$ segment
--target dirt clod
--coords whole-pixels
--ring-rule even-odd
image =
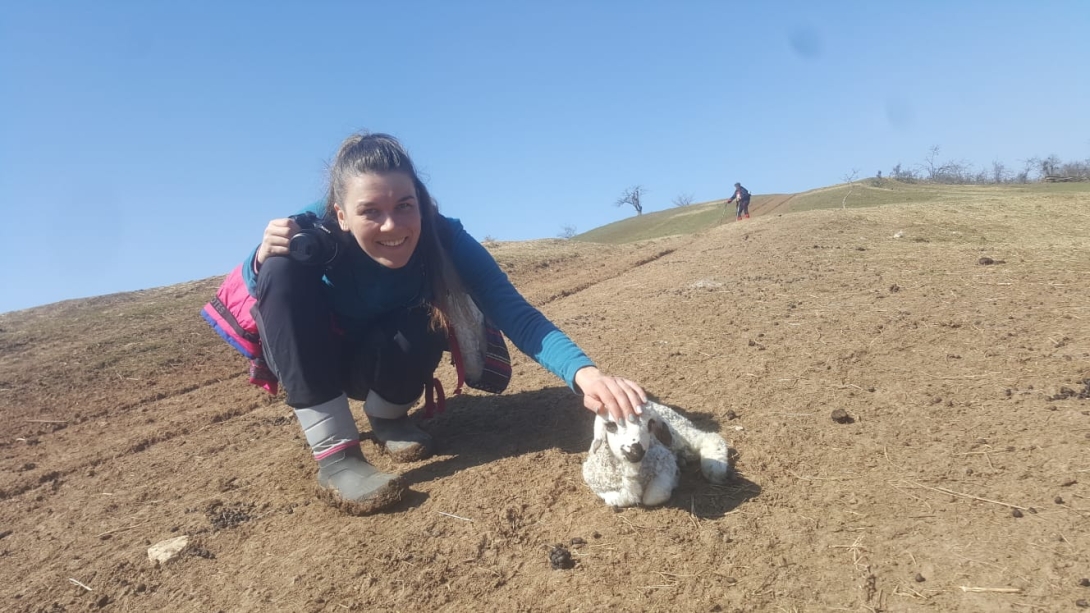
[[[1067,386],[1061,386],[1057,394],[1047,397],[1047,400],[1052,401],[1063,400],[1071,398],[1076,398],[1081,400],[1090,399],[1090,379],[1085,379],[1079,383],[1084,387],[1077,391]]]
[[[570,542],[573,546],[586,544],[586,540],[580,537],[573,537]]]
[[[1016,518],[1020,518],[1024,516],[1021,510],[1017,509],[1013,509],[1011,513],[1012,516]]]
[[[917,582],[924,582],[927,580],[926,579],[921,573],[917,573],[915,576],[914,580]]]
[[[1056,496],[1054,499],[1054,503],[1057,504],[1064,504],[1064,499],[1060,496]]]
[[[728,410],[726,414],[726,419],[730,420],[734,420],[738,418],[738,415],[732,410]]]
[[[239,504],[228,506],[217,501],[210,504],[205,512],[206,516],[215,530],[220,530],[234,527],[251,519],[250,511],[254,508],[252,504]]]
[[[841,424],[849,424],[855,422],[854,418],[847,413],[844,409],[834,409],[831,414],[831,419],[835,422]]]
[[[562,545],[558,544],[552,548],[549,554],[550,565],[553,570],[570,569],[574,567],[575,563],[569,550]]]
[[[1089,602],[1085,599],[1080,599],[1075,602],[1075,603],[1077,607],[1082,608],[1090,608],[1090,602]]]
[[[1078,584],[1083,587],[1090,587],[1090,578],[1088,578],[1084,577],[1084,578],[1079,579]]]

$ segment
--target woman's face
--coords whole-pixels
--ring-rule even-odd
[[[415,187],[409,174],[398,171],[368,173],[349,178],[344,186],[343,202],[334,203],[341,229],[351,233],[365,253],[386,268],[397,269],[406,265],[414,252],[421,233],[421,212]]]

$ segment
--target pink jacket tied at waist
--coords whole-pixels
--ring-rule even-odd
[[[216,295],[203,308],[201,314],[204,318],[224,340],[251,361],[250,382],[273,394],[277,393],[279,387],[277,379],[264,362],[260,338],[257,325],[251,310],[256,304],[256,298],[250,295],[242,274],[242,266],[239,265],[229,273],[217,291]]]
[[[278,393],[279,381],[264,360],[258,327],[252,312],[257,300],[248,292],[240,264],[228,274],[215,295],[202,309],[201,315],[222,338],[250,361],[250,382],[274,394]],[[458,349],[457,335],[453,325],[449,338],[451,358],[459,375],[454,395],[460,394],[464,383],[476,389],[498,394],[506,389],[512,374],[509,355],[503,335],[500,331],[485,322],[484,328],[485,338],[481,348],[484,370],[476,380],[466,380],[463,358]],[[426,389],[425,415],[430,418],[437,408],[440,413],[444,409],[445,397],[441,384],[435,379]]]

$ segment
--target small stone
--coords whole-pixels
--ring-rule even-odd
[[[921,583],[926,581],[926,579],[921,573],[917,573],[914,578],[916,582],[921,582]]]
[[[1064,504],[1064,499],[1060,496],[1056,496],[1054,499],[1054,503],[1057,504]]]
[[[148,557],[151,562],[162,564],[174,558],[186,548],[188,544],[188,536],[185,535],[162,541],[151,546],[148,550]]]
[[[1083,587],[1090,587],[1090,578],[1084,578],[1086,577],[1079,579],[1078,584]]]
[[[843,409],[834,409],[831,414],[831,419],[835,422],[841,424],[849,424],[854,422],[854,419]]]
[[[574,545],[581,545],[586,544],[586,540],[580,537],[575,537],[571,539],[571,544]]]
[[[1023,517],[1023,513],[1018,509],[1013,509],[1011,515],[1016,518],[1020,518]]]
[[[1028,510],[1031,514],[1036,514],[1039,512],[1033,507],[1029,507]]]
[[[732,410],[728,410],[726,414],[726,418],[729,420],[733,420],[738,418],[737,414]]]
[[[1090,608],[1090,602],[1089,602],[1085,599],[1080,599],[1075,602],[1075,603],[1077,607],[1082,608]]]

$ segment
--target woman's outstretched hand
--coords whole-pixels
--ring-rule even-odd
[[[604,417],[609,415],[618,423],[624,420],[635,421],[640,412],[639,406],[648,401],[646,394],[639,384],[628,379],[601,373],[596,367],[588,366],[577,371],[574,382],[583,393],[584,405],[587,409]]]

